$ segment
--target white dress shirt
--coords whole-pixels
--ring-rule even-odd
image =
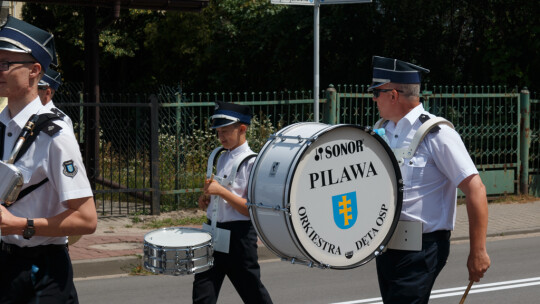
[[[24,180],[23,189],[36,184],[48,177],[49,181],[45,183],[9,207],[8,210],[16,216],[27,218],[48,218],[67,210],[67,200],[94,196],[86,174],[78,144],[70,126],[64,120],[56,120],[52,122],[63,129],[50,136],[42,130],[24,155],[14,164],[22,173]],[[32,114],[50,113],[41,103],[40,99],[36,98],[14,117],[10,119],[9,110],[7,106],[0,114],[0,120],[6,127],[4,134],[4,160],[8,158],[15,142],[22,129]],[[66,237],[33,236],[29,241],[25,239],[20,235],[1,236],[4,242],[17,245],[21,247],[51,244],[64,244],[68,241]]]
[[[413,221],[421,221],[423,225],[423,232],[427,233],[439,230],[453,230],[455,222],[457,187],[465,178],[478,172],[459,134],[453,129],[446,125],[439,125],[440,131],[427,134],[412,158],[406,158],[404,163],[400,168],[404,183],[404,190],[402,210],[400,220]],[[421,114],[425,114],[431,117],[436,117],[425,111],[421,103],[395,124],[391,121],[384,127],[392,149],[405,148],[409,146],[417,130],[422,124],[419,119]]]
[[[213,195],[207,210],[207,217],[213,221],[212,215],[214,206],[213,204],[217,203],[218,208],[217,213],[217,222],[242,221],[249,221],[251,218],[240,213],[219,196]],[[250,148],[247,142],[233,150],[228,150],[221,153],[217,162],[216,171],[216,176],[225,177],[231,174],[233,164],[236,159],[245,157],[253,152]],[[240,166],[233,184],[229,187],[226,188],[236,195],[247,199],[247,188],[249,180],[249,175],[254,162],[256,158],[251,158]]]

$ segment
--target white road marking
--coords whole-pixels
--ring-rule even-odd
[[[474,284],[468,294],[487,292],[510,289],[540,285],[540,277],[536,277],[532,278],[523,279],[483,284]],[[457,296],[462,296],[466,286],[459,287],[436,290],[432,291],[430,299]],[[377,298],[373,298],[357,300],[343,302],[331,303],[334,304],[383,304],[381,296]]]

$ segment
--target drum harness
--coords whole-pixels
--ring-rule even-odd
[[[61,118],[55,114],[51,113],[45,113],[43,114],[33,114],[29,119],[21,131],[20,135],[15,143],[8,161],[0,161],[0,168],[7,170],[1,170],[12,175],[17,175],[18,182],[13,188],[7,189],[6,193],[2,192],[2,196],[0,198],[2,206],[3,205],[7,208],[17,201],[21,199],[48,181],[48,177],[38,183],[30,186],[21,191],[23,184],[23,178],[18,169],[13,164],[19,160],[29,148],[42,130],[51,137],[62,128],[52,122],[55,120],[61,120]],[[5,126],[0,123],[0,151],[3,151]]]
[[[228,189],[233,185],[234,181],[239,170],[243,163],[248,160],[252,158],[257,156],[257,154],[253,152],[246,154],[244,157],[235,159],[235,160],[232,166],[231,173],[229,176],[215,176],[213,173],[213,169],[217,161],[218,157],[222,152],[226,150],[224,147],[218,147],[213,150],[208,160],[207,166],[206,179],[215,179],[219,184]],[[221,234],[219,230],[223,230],[225,229],[216,229],[218,212],[217,203],[213,203],[212,218],[210,232],[212,236],[212,242],[216,249],[214,250],[224,252],[225,248],[221,248],[219,241],[217,236]],[[226,253],[228,253],[228,240],[227,243],[227,249]]]
[[[422,222],[410,221],[402,221],[400,220],[387,246],[387,248],[399,250],[420,251],[422,247]],[[427,114],[421,114],[419,119],[422,124],[413,137],[410,145],[407,148],[393,149],[392,150],[399,165],[402,166],[405,162],[406,158],[412,158],[415,154],[419,146],[427,134],[436,132],[441,129],[438,125],[445,124],[454,129],[453,123],[441,117],[430,118]],[[389,121],[381,118],[374,126],[375,129],[386,126]]]
[[[412,158],[425,137],[428,133],[432,133],[436,132],[440,130],[439,124],[445,124],[454,129],[454,125],[449,121],[441,117],[437,117],[431,118],[425,114],[421,114],[419,119],[422,124],[420,128],[416,132],[410,144],[407,148],[391,149],[394,154],[399,165],[402,166],[405,158]],[[389,120],[381,119],[377,121],[374,127],[376,129],[386,126]]]

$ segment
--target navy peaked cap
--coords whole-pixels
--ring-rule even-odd
[[[220,101],[216,101],[214,113],[211,117],[212,121],[212,125],[211,128],[215,129],[233,124],[237,122],[243,123],[249,125],[251,121],[252,115],[251,108],[247,106],[232,103],[228,103]]]
[[[58,89],[62,83],[61,78],[61,74],[58,72],[50,68],[49,67],[39,82],[40,87],[41,86],[49,86],[51,89],[58,90]]]
[[[7,21],[0,31],[0,50],[4,50],[12,52],[27,53],[32,55],[41,65],[43,70],[46,70],[51,64],[57,67],[57,59],[54,42],[53,35],[50,33],[34,26],[26,22],[10,16],[9,15]]]
[[[392,83],[411,84],[421,83],[421,73],[429,73],[429,70],[413,64],[396,59],[388,58],[377,56],[373,56],[373,76],[372,83],[368,90],[370,90],[379,86],[392,82]]]

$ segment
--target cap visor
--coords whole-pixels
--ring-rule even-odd
[[[211,128],[214,129],[231,125],[237,122],[236,120],[231,120],[223,118],[216,118],[214,119],[213,119]]]
[[[368,91],[371,91],[373,89],[383,85],[389,82],[375,82],[373,83],[372,83],[370,87],[369,86]]]
[[[12,52],[21,53],[28,53],[28,52],[8,42],[4,41],[0,41],[0,50],[8,51]]]

